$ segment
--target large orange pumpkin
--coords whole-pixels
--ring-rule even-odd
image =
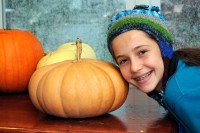
[[[28,31],[24,31],[15,29],[11,30],[6,30],[0,29],[0,92],[10,92],[8,93],[20,92],[24,91],[28,89],[28,84],[31,76],[35,70],[38,62],[44,55],[44,53],[41,45],[37,38],[30,32]]]
[[[80,54],[77,54],[77,60],[74,61],[70,60],[57,63],[45,66],[37,69],[32,76],[29,83],[29,94],[32,101],[36,108],[43,112],[53,115],[66,118],[81,118],[98,116],[117,109],[123,104],[127,96],[128,90],[128,85],[122,77],[118,69],[115,65],[105,61],[93,59],[80,59]],[[77,40],[77,47],[79,43],[80,44]]]

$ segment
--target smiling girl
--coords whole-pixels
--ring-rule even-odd
[[[107,41],[108,41],[108,49],[118,65],[120,69],[121,73],[125,80],[149,96],[153,98],[170,113],[180,126],[179,132],[190,133],[198,133],[200,130],[200,83],[200,49],[198,48],[194,49],[190,48],[181,49],[173,52],[172,46],[173,42],[173,38],[170,32],[168,31],[164,17],[159,12],[159,8],[154,6],[140,5],[131,10],[122,11],[113,16],[109,25]]]

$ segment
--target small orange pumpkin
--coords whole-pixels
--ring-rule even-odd
[[[32,76],[29,85],[29,94],[32,101],[36,108],[43,112],[53,115],[66,118],[81,118],[98,116],[115,110],[119,108],[124,102],[127,96],[128,92],[128,84],[122,77],[118,68],[114,64],[100,60],[94,59],[80,59],[81,45],[80,41],[77,39],[77,60],[74,61],[70,60],[57,63],[45,66],[37,69]]]
[[[0,29],[0,81],[0,92],[7,92],[11,93],[16,92],[21,92],[27,90],[29,81],[31,76],[35,70],[38,62],[44,55],[44,53],[41,45],[37,38],[30,32],[28,31],[24,31],[15,29],[11,30],[6,30]]]

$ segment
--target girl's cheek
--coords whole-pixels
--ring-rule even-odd
[[[123,77],[127,82],[128,78],[129,80],[130,74],[128,70],[128,68],[122,67],[124,68],[120,68],[120,71]]]

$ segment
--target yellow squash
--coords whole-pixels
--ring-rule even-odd
[[[37,65],[37,68],[59,62],[66,60],[75,60],[76,58],[76,42],[68,42],[70,43],[66,43],[59,46],[55,51],[51,52],[50,52],[45,56],[41,59]],[[96,59],[96,55],[93,49],[88,44],[82,43],[82,51],[81,58],[89,58]]]

